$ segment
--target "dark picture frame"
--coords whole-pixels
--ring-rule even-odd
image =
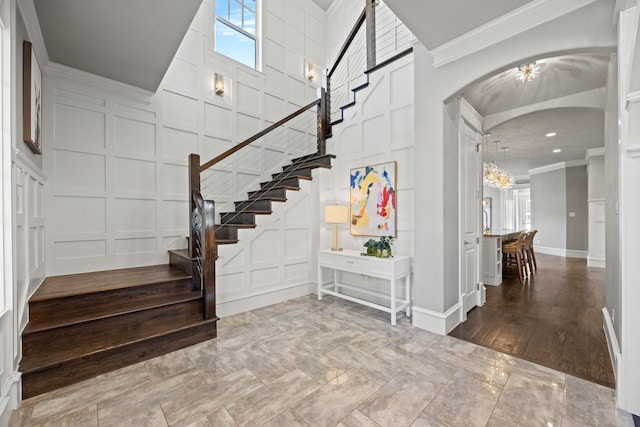
[[[35,154],[42,154],[42,75],[32,45],[29,41],[23,41],[23,140]]]

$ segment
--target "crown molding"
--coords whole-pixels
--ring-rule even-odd
[[[560,162],[528,170],[530,176],[539,174],[549,172],[556,170],[569,168],[571,167],[586,166],[588,161],[584,160],[573,160],[564,162]]]
[[[603,156],[605,155],[605,147],[598,147],[596,148],[587,149],[586,152],[586,160],[587,160],[592,157]]]
[[[24,21],[27,33],[33,48],[36,57],[41,68],[44,68],[50,61],[46,48],[40,26],[33,0],[18,0],[18,6]]]
[[[434,66],[437,68],[514,36],[549,21],[581,8],[597,0],[568,0],[564,1],[552,0],[535,0],[523,6],[495,19],[484,25],[477,28],[430,51],[434,59]]]
[[[43,71],[46,77],[55,79],[71,81],[75,83],[79,83],[94,87],[114,93],[122,97],[149,105],[151,102],[151,97],[156,93],[141,88],[93,74],[53,62],[49,62]]]

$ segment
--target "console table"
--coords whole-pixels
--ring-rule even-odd
[[[380,258],[368,256],[362,256],[359,251],[348,250],[340,251],[320,250],[318,254],[318,299],[322,300],[323,294],[331,295],[384,311],[391,314],[391,325],[396,326],[396,314],[405,309],[407,316],[411,316],[410,297],[410,276],[411,258],[407,256],[397,256],[390,258]],[[359,286],[339,282],[339,272],[349,272],[389,280],[389,294],[379,292]],[[374,296],[389,301],[389,307],[339,292],[344,289],[356,291],[362,294]],[[333,277],[331,282],[324,284],[323,271],[328,269],[333,270]],[[404,282],[404,294],[398,291],[398,284]]]

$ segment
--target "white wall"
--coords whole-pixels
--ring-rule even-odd
[[[588,246],[587,265],[592,267],[605,268],[606,245],[605,238],[606,218],[605,193],[606,195],[605,185],[606,181],[605,176],[605,161],[604,150],[600,150],[603,154],[593,155],[588,155],[589,162],[587,167],[588,175]]]
[[[481,50],[439,67],[434,67],[433,58],[424,46],[419,44],[414,48],[415,120],[415,139],[414,152],[416,161],[415,180],[424,184],[416,187],[415,210],[420,213],[420,220],[415,225],[417,244],[414,263],[415,305],[431,312],[428,316],[437,320],[447,318],[457,301],[448,301],[449,290],[458,288],[458,283],[447,279],[456,276],[456,263],[447,264],[445,242],[455,240],[457,235],[444,231],[454,229],[448,226],[449,221],[458,221],[457,212],[452,210],[453,204],[450,199],[458,196],[445,191],[448,170],[443,165],[450,165],[449,141],[445,139],[444,128],[449,126],[443,103],[460,93],[466,87],[476,81],[519,64],[526,60],[550,56],[555,53],[576,51],[581,49],[596,48],[614,49],[617,43],[609,2],[594,2],[578,10],[543,24]],[[414,317],[414,325],[426,327],[429,323],[426,319],[420,320]]]

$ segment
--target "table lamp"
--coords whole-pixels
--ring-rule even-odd
[[[339,236],[338,225],[344,223],[348,222],[348,206],[333,205],[325,206],[324,218],[324,222],[333,224],[333,245],[331,250],[336,251],[341,251],[342,249],[339,245]]]

